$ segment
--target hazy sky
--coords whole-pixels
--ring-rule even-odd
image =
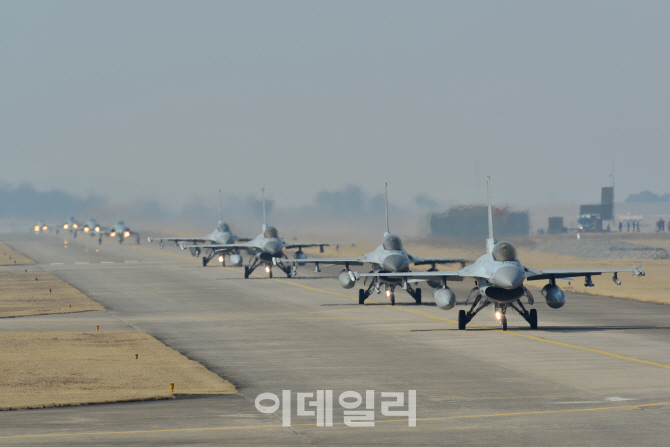
[[[494,201],[520,205],[571,202],[598,202],[601,186],[607,186],[614,161],[617,200],[647,188],[657,193],[669,192],[670,140],[670,2],[565,1],[507,2],[334,1],[324,2],[25,1],[0,1],[0,182],[32,182],[39,190],[60,189],[85,195],[93,191],[119,203],[152,197],[174,208],[198,195],[214,199],[218,187],[231,194],[255,193],[264,185],[279,207],[306,204],[322,189],[336,190],[347,184],[359,184],[371,195],[382,192],[386,180],[394,202],[404,204],[421,192],[443,202],[484,201],[483,176],[492,175]]]

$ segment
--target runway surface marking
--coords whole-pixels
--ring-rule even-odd
[[[654,362],[638,359],[604,351],[570,344],[551,340],[535,336],[517,333],[510,331],[504,331],[484,326],[471,324],[470,326],[494,330],[501,333],[511,335],[522,337],[559,346],[591,352],[609,356],[620,359],[649,365],[659,367],[670,370],[670,366]],[[354,300],[358,298],[343,293],[333,292],[280,279],[270,278],[274,281],[289,285],[295,286],[321,293],[345,297]],[[433,319],[447,322],[457,324],[457,321],[428,314],[409,309],[381,304],[391,309],[399,310],[413,313]],[[174,256],[174,254],[159,252],[141,247],[136,247],[147,251]],[[239,273],[243,273],[243,271],[225,266],[227,270]],[[252,275],[259,278],[265,278],[265,276],[253,274]],[[178,256],[182,259],[186,258]]]
[[[625,360],[646,364],[663,368],[670,369],[670,366],[654,362],[639,359],[625,356],[605,351],[579,346],[547,339],[535,336],[518,333],[510,331],[503,331],[499,329],[476,325],[471,325],[480,328],[490,329],[505,334],[528,338],[534,340],[548,343],[570,348],[592,352],[601,354]],[[453,323],[457,323],[457,321],[450,320],[434,316],[409,309],[397,308],[399,310],[415,313],[436,319],[447,321]]]
[[[670,369],[670,366],[654,362],[639,359],[625,356],[609,352],[570,344],[551,340],[535,336],[518,333],[510,331],[504,331],[486,326],[474,325],[470,325],[472,326],[486,329],[490,329],[505,334],[517,336],[561,346],[605,355],[624,360],[650,365],[667,369]],[[283,280],[274,279],[274,281],[296,286],[319,292],[329,294],[346,297],[352,299],[356,298],[342,293],[332,292]],[[439,317],[409,309],[387,305],[383,305],[391,309],[404,311],[413,313],[438,320],[457,324],[457,321]],[[259,274],[254,276],[262,277]]]
[[[95,436],[118,435],[193,432],[258,429],[277,428],[287,428],[280,424],[273,425],[238,426],[234,427],[213,427],[151,430],[119,431],[75,433],[59,433],[35,435],[22,435],[0,436],[0,439],[47,438],[52,438],[72,436]],[[465,415],[423,418],[417,418],[416,421],[438,421],[462,419],[488,418],[501,417],[523,416],[591,412],[622,410],[629,410],[669,405],[670,402],[661,402],[659,403],[643,404],[612,407],[603,407],[582,409],[554,410],[523,412],[489,414],[477,415]],[[397,420],[382,420],[374,421],[375,424],[390,423],[407,423],[407,419],[399,419]],[[316,427],[318,424],[292,424],[291,427]],[[335,422],[332,426],[345,426],[344,422]]]

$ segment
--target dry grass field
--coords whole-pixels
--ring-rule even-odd
[[[177,394],[237,394],[235,387],[198,363],[187,358],[145,333],[126,331],[122,332],[79,333],[65,332],[0,332],[0,410],[50,407],[111,402],[164,399],[170,398]],[[170,382],[175,383],[173,395],[170,390]],[[139,353],[139,358],[135,360],[134,354]]]
[[[50,273],[42,272],[22,272],[18,273],[0,272],[0,317],[11,317],[75,312],[105,310],[103,306],[93,301],[78,290],[65,283]]]
[[[21,265],[36,264],[33,260],[16,251],[12,248],[5,244],[0,242],[0,266],[13,265]]]

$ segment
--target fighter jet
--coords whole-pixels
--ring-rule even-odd
[[[92,236],[99,234],[103,229],[96,221],[94,218],[89,218],[85,223],[80,226],[79,231],[83,232]]]
[[[304,255],[295,260],[287,261],[294,265],[294,274],[296,265],[303,265],[307,263],[315,263],[315,273],[320,271],[319,265],[345,265],[344,269],[340,272],[339,279],[343,288],[348,289],[354,287],[356,282],[350,275],[350,266],[357,265],[371,264],[373,269],[371,273],[376,272],[382,273],[391,272],[409,272],[410,266],[431,265],[430,271],[436,271],[435,265],[440,264],[460,263],[462,267],[473,260],[468,259],[445,257],[420,257],[406,252],[403,247],[401,239],[397,234],[391,233],[389,228],[387,183],[385,185],[385,201],[386,231],[383,236],[382,244],[373,251],[357,258],[322,258],[308,259]],[[375,276],[368,287],[359,289],[359,304],[364,304],[365,300],[375,291],[379,294],[381,292],[380,287],[384,285],[386,295],[390,300],[392,305],[396,305],[394,292],[396,287],[402,283],[399,279],[393,279],[380,276]],[[421,304],[422,296],[420,287],[415,289],[408,283],[404,283],[402,288],[415,300],[417,304]],[[439,281],[435,286],[439,287]],[[272,260],[278,262],[280,259]]]
[[[44,221],[40,220],[33,228],[34,232],[37,233],[47,232],[49,229],[49,227]]]
[[[79,224],[73,216],[71,216],[66,222],[60,225],[61,229],[67,230],[74,234],[75,239],[76,237],[76,231],[79,227]],[[57,226],[56,230],[57,235],[59,231],[59,226]]]
[[[120,243],[131,236],[135,236],[136,240],[136,244],[139,245],[140,241],[140,236],[138,232],[131,231],[129,227],[125,225],[123,221],[119,220],[118,222],[107,231],[100,231],[99,244],[101,244],[102,239],[102,235],[105,234],[110,237],[118,237]]]
[[[257,236],[248,242],[235,244],[193,245],[181,244],[181,249],[211,249],[215,254],[223,254],[230,253],[232,249],[237,253],[241,250],[247,250],[253,254],[249,260],[249,265],[245,267],[245,278],[247,278],[252,274],[254,270],[262,264],[265,264],[265,270],[271,279],[273,277],[272,270],[273,265],[277,266],[289,277],[293,275],[293,270],[290,265],[285,265],[280,261],[273,262],[273,258],[285,258],[284,249],[288,249],[297,248],[301,250],[308,247],[320,247],[323,251],[323,247],[331,245],[330,243],[315,243],[285,242],[279,235],[276,227],[268,226],[266,222],[266,216],[264,194],[264,189],[262,189],[263,213],[263,222],[262,232]]]
[[[165,241],[173,242],[178,246],[184,244],[193,244],[190,248],[191,253],[194,257],[198,257],[201,253],[201,247],[196,245],[200,243],[221,245],[232,244],[236,242],[246,242],[251,240],[248,238],[242,238],[235,235],[231,232],[228,224],[224,223],[222,218],[221,201],[221,190],[219,190],[219,221],[215,230],[204,237],[198,238],[173,237],[165,238],[158,238],[148,237],[148,242],[159,241],[162,249]],[[233,266],[241,266],[243,261],[238,249],[231,249],[227,251],[221,250],[218,252],[219,256],[219,261],[225,267],[225,256],[228,255]],[[203,267],[207,266],[208,262],[217,254],[213,249],[207,248],[207,254],[203,256],[202,261]]]
[[[524,284],[524,280],[533,281],[548,280],[541,293],[545,298],[548,306],[555,309],[561,308],[565,303],[565,294],[556,283],[556,279],[579,277],[585,277],[585,286],[593,287],[592,277],[606,273],[612,273],[615,284],[621,285],[618,273],[629,272],[636,276],[644,276],[645,272],[639,266],[628,269],[600,270],[596,269],[588,270],[569,269],[565,270],[539,270],[522,265],[518,258],[516,248],[511,242],[497,241],[493,236],[492,213],[489,184],[490,180],[487,176],[488,212],[488,220],[489,236],[486,240],[486,254],[481,256],[476,262],[457,271],[402,273],[389,273],[379,272],[366,274],[350,273],[352,282],[362,277],[385,278],[400,280],[405,287],[410,281],[420,280],[424,281],[431,280],[440,282],[440,286],[434,290],[433,295],[437,306],[445,310],[453,308],[456,301],[455,295],[447,285],[448,281],[461,281],[465,278],[473,278],[476,285],[470,292],[466,300],[466,304],[473,300],[469,310],[459,310],[458,321],[459,329],[464,330],[473,317],[485,307],[492,305],[496,319],[499,320],[503,331],[507,330],[506,311],[511,308],[521,315],[530,325],[531,329],[538,329],[537,313],[536,309],[526,310],[521,301],[522,296],[527,296],[529,305],[534,305],[534,299]]]

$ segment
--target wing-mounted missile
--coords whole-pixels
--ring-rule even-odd
[[[453,308],[456,302],[456,298],[454,293],[448,286],[443,288],[436,288],[433,292],[433,297],[436,304],[440,309],[447,310]]]
[[[555,309],[561,308],[565,303],[565,295],[561,288],[555,285],[549,284],[544,286],[541,292],[545,298],[548,306]]]

